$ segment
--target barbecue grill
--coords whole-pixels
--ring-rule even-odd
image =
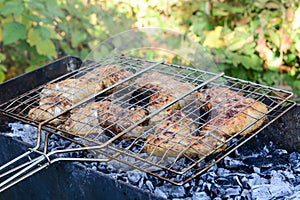
[[[6,189],[54,163],[61,161],[99,162],[111,162],[116,161],[123,164],[125,170],[137,169],[176,185],[182,185],[200,175],[255,136],[294,106],[295,102],[289,101],[293,93],[286,91],[257,84],[226,76],[222,73],[218,74],[188,67],[136,58],[122,55],[108,57],[97,62],[91,61],[82,64],[80,59],[72,57],[66,57],[43,68],[39,69],[39,73],[34,72],[27,74],[1,85],[6,94],[2,96],[0,110],[6,121],[14,119],[37,127],[37,136],[36,145],[23,154],[1,166],[2,177],[1,192]],[[227,135],[225,140],[220,139],[213,134],[220,127],[215,127],[206,134],[217,140],[217,145],[203,144],[208,151],[198,153],[197,157],[186,154],[186,149],[193,148],[193,144],[185,145],[178,141],[170,147],[165,149],[166,153],[160,157],[151,152],[145,152],[144,147],[147,143],[146,138],[153,134],[163,121],[147,127],[148,121],[184,99],[191,99],[181,108],[185,114],[185,119],[192,119],[190,123],[185,125],[184,128],[194,125],[196,129],[185,137],[196,139],[195,143],[200,142],[205,139],[206,135],[201,135],[201,127],[205,126],[209,112],[203,112],[205,103],[201,102],[199,110],[199,99],[189,98],[193,93],[205,88],[213,87],[225,88],[240,94],[245,98],[250,98],[265,104],[268,111],[256,117],[251,116],[252,122],[233,135]],[[124,109],[131,110],[136,106],[144,108],[150,104],[147,100],[158,93],[143,95],[143,92],[147,93],[144,87],[140,86],[137,80],[146,73],[159,73],[179,82],[195,85],[187,91],[181,93],[174,98],[138,120],[129,122],[129,125],[120,124],[116,121],[105,127],[101,127],[101,131],[95,134],[66,131],[62,122],[54,122],[67,114],[86,105],[90,102],[100,102],[107,101]],[[120,71],[112,72],[117,74],[124,70],[130,74],[100,91],[96,90],[91,94],[49,118],[45,120],[40,121],[29,118],[28,114],[31,109],[39,105],[42,91],[50,85],[68,79],[77,79],[106,66],[120,67]],[[79,144],[71,148],[51,150],[49,146],[49,138],[54,136]],[[264,118],[268,118],[261,126],[250,134],[245,135],[241,134]],[[88,158],[74,157],[73,152],[93,152],[93,157]],[[29,82],[30,79],[34,80],[42,71],[47,75],[41,82]],[[139,135],[131,136],[133,130],[142,125],[146,124],[144,129]],[[182,150],[174,151],[173,147],[177,145],[185,146]],[[94,129],[96,125],[84,121],[84,126],[88,126]],[[121,127],[119,132],[115,132],[112,128],[116,124]],[[129,117],[128,111],[120,120],[120,122]],[[7,90],[13,87],[17,90]],[[158,144],[154,149],[160,148]],[[63,66],[57,69],[57,65]],[[24,85],[20,88],[16,85]],[[165,98],[166,94],[159,98]],[[70,92],[70,96],[75,94]],[[165,142],[171,139],[167,138]]]

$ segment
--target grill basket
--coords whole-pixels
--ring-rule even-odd
[[[0,167],[4,181],[0,184],[2,191],[38,171],[57,161],[69,161],[122,163],[122,167],[126,170],[138,169],[177,185],[182,185],[199,175],[215,164],[256,135],[295,105],[290,99],[293,94],[290,92],[226,76],[222,73],[218,74],[205,71],[194,68],[130,57],[118,56],[108,57],[98,62],[91,61],[84,63],[81,67],[50,81],[7,101],[0,106],[0,113],[25,123],[38,127],[36,146],[15,159]],[[81,145],[70,149],[51,150],[48,146],[48,138],[53,134]],[[251,122],[229,135],[222,127],[232,119],[239,120],[240,116],[246,117]],[[29,117],[31,110],[44,105],[48,106],[41,115],[47,115],[44,119]],[[91,151],[95,153],[93,158],[86,158],[70,157],[68,153],[78,151]],[[200,98],[198,94],[213,88],[219,88],[218,92],[206,99]],[[258,101],[266,107],[266,111],[260,110],[255,105]],[[24,164],[13,166],[18,160],[23,160]],[[250,108],[257,115],[252,115],[247,112]],[[260,124],[258,129],[251,130],[256,124]],[[100,104],[101,109],[92,106]],[[229,118],[219,120],[229,114]],[[215,104],[209,103],[215,99]],[[213,120],[219,121],[214,125]],[[105,71],[105,68],[114,69]],[[244,99],[251,100],[245,103]],[[63,86],[58,85],[63,82]],[[45,101],[41,102],[44,97]]]

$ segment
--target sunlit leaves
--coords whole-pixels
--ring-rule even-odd
[[[36,46],[37,52],[41,55],[47,55],[55,57],[56,56],[56,52],[55,47],[52,41],[50,40],[41,40]]]
[[[252,69],[256,71],[261,71],[263,70],[262,65],[262,61],[257,55],[253,54],[250,56],[240,56],[240,60],[243,65],[246,69]]]
[[[41,41],[41,37],[39,32],[33,28],[31,28],[28,32],[27,41],[31,46],[35,46],[36,45]]]
[[[223,46],[224,46],[224,42],[221,38],[222,31],[222,27],[220,26],[216,26],[214,30],[210,31],[209,31],[205,34],[206,36],[205,41],[204,39],[203,46],[206,47],[215,48],[219,48]]]
[[[18,16],[24,11],[24,7],[22,3],[21,5],[19,1],[7,1],[4,6],[0,10],[0,14],[4,15],[11,14],[15,14],[13,15]]]
[[[3,41],[4,44],[7,45],[12,43],[20,39],[24,39],[26,35],[26,29],[24,25],[18,22],[15,22],[11,21],[13,22],[9,22],[5,24],[4,23],[2,35]]]
[[[300,28],[300,5],[296,10],[294,14],[294,16],[292,24],[292,29],[296,30],[296,29]]]
[[[72,47],[76,48],[79,45],[84,41],[87,39],[87,34],[84,32],[76,30],[75,30],[71,32],[71,41]]]

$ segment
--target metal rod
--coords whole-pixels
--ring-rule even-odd
[[[30,176],[36,172],[39,171],[49,165],[49,163],[46,163],[46,165],[42,165],[42,167],[38,167],[36,170],[32,170],[31,169],[36,166],[38,166],[39,163],[45,160],[45,159],[44,155],[41,155],[33,162],[29,165],[25,167],[25,168],[21,170],[4,181],[0,183],[0,192],[4,191],[5,190],[14,185],[22,180],[26,179],[25,178]],[[32,171],[24,175],[23,174],[25,173],[30,170]],[[22,176],[23,175],[23,178]]]

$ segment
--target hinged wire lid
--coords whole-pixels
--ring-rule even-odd
[[[149,60],[120,55],[109,56],[99,60],[93,58],[95,54],[84,62],[82,67],[9,101],[0,106],[1,112],[18,120],[38,126],[38,134],[37,145],[31,151],[38,152],[43,155],[24,164],[26,169],[16,168],[6,174],[19,170],[16,176],[7,179],[1,186],[8,187],[15,178],[21,175],[20,180],[29,175],[22,176],[26,172],[46,158],[48,162],[39,169],[44,168],[47,164],[62,160],[85,161],[94,161],[114,163],[118,162],[124,164],[118,166],[126,170],[138,169],[153,175],[177,185],[181,185],[202,173],[255,135],[291,108],[295,103],[287,100],[292,96],[291,92],[261,85],[226,76],[222,73],[217,73],[195,68]],[[82,146],[48,152],[47,146],[48,134],[44,139],[44,145],[40,146],[42,139],[41,129],[45,130],[50,134],[55,134],[78,143]],[[89,150],[97,153],[94,158],[84,158],[62,157],[51,159],[53,155],[62,153]],[[200,63],[197,65],[209,66],[208,63]]]
[[[287,101],[293,95],[288,92],[248,82],[218,74],[177,65],[169,64],[124,56],[107,58],[99,62],[92,62],[72,73],[46,84],[0,106],[2,112],[20,120],[61,132],[65,137],[72,138],[77,137],[84,147],[78,149],[95,150],[99,155],[93,159],[104,162],[109,162],[116,160],[129,166],[127,170],[136,168],[164,179],[176,184],[182,184],[201,173],[217,161],[242,144],[245,139],[253,136],[287,110],[292,104]],[[50,115],[45,117],[43,112],[39,112],[35,115],[29,116],[38,107]],[[238,126],[238,130],[227,130],[233,126]],[[89,81],[93,81],[92,88],[89,92]],[[60,110],[53,114],[51,108]],[[107,84],[106,88],[95,84]],[[76,151],[76,149],[66,149],[65,151]],[[82,93],[83,99],[77,96]],[[62,96],[61,88],[65,89]],[[63,87],[57,85],[65,83]],[[42,102],[43,98],[48,101]],[[178,178],[176,174],[183,177]],[[99,78],[105,74],[104,78]]]

